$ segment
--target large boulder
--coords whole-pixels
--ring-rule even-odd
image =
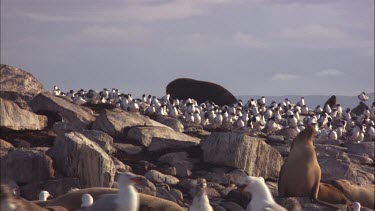
[[[47,126],[47,124],[48,120],[46,116],[41,115],[37,115],[27,110],[22,109],[16,104],[11,101],[0,99],[0,106],[1,110],[0,121],[0,126],[7,129],[14,130],[41,130]]]
[[[181,133],[175,131],[169,128],[163,127],[134,127],[129,130],[127,135],[127,139],[134,140],[138,141],[140,143],[144,146],[148,147],[148,151],[157,151],[165,149],[177,149],[190,147],[200,145],[200,139]]]
[[[281,167],[283,163],[283,158],[277,150],[265,143],[263,139],[251,137],[244,134],[232,133],[212,133],[206,140],[202,142],[202,147],[204,154],[204,162],[220,165],[224,165],[241,169],[245,171],[250,175],[255,176],[261,176],[265,178],[278,178]]]
[[[374,183],[374,177],[373,173],[374,171],[374,167],[365,166],[359,165],[351,161],[347,153],[343,152],[347,148],[337,146],[320,144],[315,144],[315,147],[317,154],[318,161],[322,172],[321,180],[325,181],[341,179],[346,179],[351,181],[356,184],[366,185]]]
[[[169,127],[178,132],[184,132],[184,126],[181,122],[181,121],[175,118],[170,117],[166,116],[158,116],[156,119],[156,121],[161,123]]]
[[[158,126],[168,128],[170,128],[162,124],[150,119],[147,117],[139,114],[127,112],[120,109],[115,109],[111,110],[105,109],[95,121],[92,126],[92,129],[102,131],[106,133],[111,136],[116,137],[124,135],[124,129],[136,126]]]
[[[150,170],[143,176],[152,182],[156,183],[172,185],[175,185],[179,183],[179,179],[170,175],[167,175],[159,172],[155,170]]]
[[[187,78],[180,78],[171,82],[167,85],[166,92],[169,93],[171,98],[178,99],[186,99],[191,98],[196,100],[200,103],[210,100],[221,106],[224,105],[230,105],[237,102],[237,100],[228,90],[221,86],[217,84],[209,82],[196,80]]]
[[[348,148],[348,153],[368,157],[374,160],[375,158],[375,142],[367,142],[355,143],[347,142],[343,145]]]
[[[62,172],[65,176],[72,177],[78,177],[82,188],[97,186],[100,187],[111,187],[114,181],[114,177],[116,172],[116,168],[110,156],[97,144],[78,132],[71,132],[64,135],[61,135],[57,137],[54,144],[49,153],[54,160],[56,168]]]
[[[58,114],[62,119],[64,121],[68,122],[71,127],[76,129],[80,129],[87,128],[89,124],[91,124],[95,119],[93,112],[88,109],[69,102],[59,97],[54,96],[48,92],[44,92],[37,95],[30,103],[32,110],[36,113],[46,113],[46,115]]]
[[[0,96],[1,98],[10,100],[14,102],[22,108],[29,110],[28,102],[35,96],[43,90],[43,85],[33,76],[29,73],[21,69],[16,68],[5,64],[0,64]]]
[[[13,180],[18,183],[23,183],[38,182],[40,181],[54,178],[55,174],[55,171],[53,167],[53,163],[52,159],[43,152],[39,150],[35,149],[15,149],[7,151],[2,150],[0,155],[1,159],[1,178],[4,179],[8,178]]]
[[[91,130],[82,130],[81,133],[91,140],[98,144],[105,152],[111,154],[115,152],[116,151],[115,147],[111,146],[113,145],[113,138],[107,134],[101,131]]]

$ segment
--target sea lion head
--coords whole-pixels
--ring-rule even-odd
[[[296,137],[294,141],[301,142],[309,142],[311,141],[312,143],[314,136],[315,138],[315,129],[312,125],[308,125],[305,129],[306,130],[301,131]]]
[[[344,189],[347,189],[345,188],[351,185],[351,183],[347,180],[335,180],[331,182],[332,185],[341,191],[344,191]]]

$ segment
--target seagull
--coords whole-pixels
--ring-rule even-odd
[[[206,191],[207,184],[205,179],[200,178],[200,179],[197,180],[197,184],[195,190],[195,196],[191,205],[188,210],[189,211],[213,211],[213,209],[210,205],[208,197]]]
[[[83,194],[81,200],[82,201],[81,208],[85,209],[91,206],[92,206],[94,198],[93,200],[93,197],[89,194]]]
[[[54,197],[47,191],[41,191],[39,194],[39,200],[42,201],[47,201],[48,196],[49,197]]]
[[[263,178],[256,177],[252,176],[245,176],[240,179],[238,184],[238,188],[244,191],[249,192],[251,193],[252,197],[251,201],[248,205],[246,210],[259,210],[280,211],[287,211],[285,208],[277,204],[274,200],[272,195],[265,182]]]
[[[119,190],[117,194],[104,194],[91,205],[87,210],[92,211],[116,210],[133,211],[138,211],[139,207],[139,195],[135,188],[134,188],[133,184],[142,182],[140,177],[129,172],[125,172],[120,174],[118,181]]]
[[[358,99],[361,101],[366,101],[370,98],[365,94],[367,93],[363,92],[359,95],[358,94]]]

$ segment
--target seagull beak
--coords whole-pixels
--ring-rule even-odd
[[[142,177],[134,177],[129,179],[136,184],[138,184],[142,183]]]

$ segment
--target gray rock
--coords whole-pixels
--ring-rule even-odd
[[[63,121],[58,121],[60,122],[55,122],[52,127],[52,129],[56,134],[60,135],[71,132],[76,131],[77,131],[77,128],[73,128],[75,127],[67,122]]]
[[[80,188],[79,180],[76,178],[61,178],[63,179],[50,180],[33,183],[31,183],[21,187],[21,196],[26,199],[31,200],[38,200],[39,194],[40,192],[44,190],[49,192],[49,193],[55,197],[57,197],[66,193],[72,189],[73,188]]]
[[[131,167],[126,165],[115,157],[111,157],[113,161],[117,171],[122,172],[131,172],[132,168],[131,170]]]
[[[156,119],[156,121],[167,126],[171,128],[177,132],[184,132],[184,125],[177,119],[171,117],[165,116],[158,116]]]
[[[73,128],[81,129],[85,128],[95,120],[95,118],[92,111],[88,112],[90,110],[69,102],[61,98],[52,95],[52,94],[44,92],[37,95],[30,103],[31,108],[35,113],[40,112],[50,112],[57,113],[62,119],[62,120],[67,122],[72,125]]]
[[[244,211],[246,210],[239,205],[233,202],[228,201],[228,202],[223,201],[221,204],[225,209],[232,211]]]
[[[156,197],[162,198],[173,202],[177,203],[177,199],[173,196],[175,195],[170,194],[168,190],[167,190],[163,187],[156,187]]]
[[[0,116],[0,127],[1,127],[12,130],[41,130],[47,126],[47,124],[48,120],[46,116],[40,115],[35,114],[27,110],[22,109],[16,104],[11,101],[5,100],[0,98],[1,115]]]
[[[366,156],[362,156],[354,154],[349,154],[349,153],[347,154],[351,161],[352,162],[356,164],[363,165],[372,165],[374,163],[372,159]]]
[[[105,152],[111,154],[115,152],[117,150],[112,146],[113,144],[113,138],[107,134],[103,132],[94,130],[82,130],[81,133],[91,140],[98,144]]]
[[[33,76],[29,73],[21,69],[16,68],[5,64],[0,64],[0,85],[1,83],[0,90],[0,96],[2,99],[6,99],[11,101],[17,104],[21,108],[27,110],[31,110],[29,106],[28,107],[28,102],[35,96],[39,93],[44,90],[42,84]]]
[[[132,113],[124,111],[120,109],[115,109],[111,110],[105,109],[95,121],[92,126],[92,129],[102,131],[113,137],[118,137],[124,135],[124,129],[137,126],[156,126],[170,128],[162,124],[150,119],[147,117],[136,113]]]
[[[6,150],[13,149],[14,149],[14,146],[10,143],[0,138],[0,149]]]
[[[138,154],[143,151],[142,147],[133,145],[132,144],[118,143],[113,143],[113,145],[117,150],[127,153],[125,154],[134,155]]]
[[[326,206],[316,203],[312,203],[310,199],[311,198],[303,197],[291,197],[287,198],[275,198],[275,201],[279,204],[284,207],[288,210],[295,211],[302,211],[300,210],[307,211],[316,211],[321,210],[325,211],[334,210],[347,210],[347,206],[345,205],[335,204],[338,208],[336,209]]]
[[[176,175],[183,178],[186,177],[191,176],[194,165],[197,161],[198,160],[188,158],[188,154],[185,152],[176,152],[174,153],[169,153],[164,155],[159,158],[159,162],[166,163],[167,163],[172,166],[176,169]]]
[[[374,160],[375,158],[375,142],[370,142],[352,143],[348,142],[343,145],[348,148],[348,153],[349,153],[362,156],[366,156]]]
[[[154,184],[146,178],[142,176],[142,180],[140,184],[136,184],[135,186],[138,191],[138,192],[153,196],[157,196],[156,195],[157,190]]]
[[[157,151],[165,149],[178,149],[190,147],[194,146],[199,145],[200,139],[193,137],[187,135],[182,133],[177,132],[169,128],[163,127],[134,127],[129,130],[127,135],[127,139],[136,140],[144,146],[148,147],[148,151]]]
[[[78,177],[82,188],[97,186],[100,187],[111,187],[116,172],[116,168],[110,156],[97,144],[78,132],[72,132],[57,137],[55,142],[49,153],[55,162],[55,165],[64,175],[72,177]]]
[[[213,133],[202,143],[202,147],[204,154],[204,161],[212,164],[229,166],[241,169],[248,173],[250,175],[257,176],[261,176],[265,178],[278,178],[280,169],[283,163],[283,159],[278,151],[267,144],[262,139],[246,136],[248,135],[233,133]]]
[[[328,181],[329,180],[346,179],[351,181],[357,184],[365,185],[370,184],[374,181],[374,177],[373,173],[374,171],[374,167],[368,167],[359,165],[352,162],[349,157],[344,151],[346,148],[330,145],[324,145],[316,144],[315,147],[317,154],[318,161],[322,172],[322,180]]]
[[[170,175],[166,175],[159,172],[155,170],[149,170],[144,176],[149,180],[152,182],[158,183],[171,185],[175,185],[179,183],[179,179]]]
[[[1,179],[9,179],[13,180],[18,183],[25,183],[36,182],[54,178],[55,175],[55,171],[53,167],[53,162],[51,158],[40,151],[33,149],[15,149],[7,151],[2,150],[0,155],[1,159]]]

